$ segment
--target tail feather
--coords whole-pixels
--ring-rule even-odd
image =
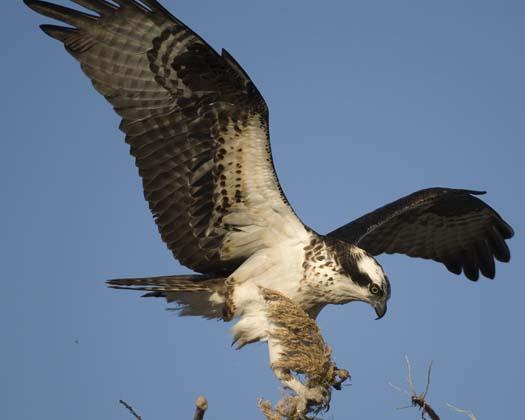
[[[144,297],[163,297],[169,302],[176,302],[178,305],[175,309],[179,311],[179,316],[201,316],[209,319],[214,318],[222,318],[224,306],[224,286],[225,278],[200,275],[179,275],[175,276],[169,276],[123,279],[115,279],[107,281],[109,288],[142,291],[148,292],[142,295]]]
[[[183,291],[202,291],[213,292],[224,283],[224,278],[211,277],[202,275],[177,275],[173,276],[166,276],[139,278],[117,279],[108,280],[107,283],[110,288],[121,289],[156,292]]]

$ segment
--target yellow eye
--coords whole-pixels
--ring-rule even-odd
[[[375,295],[379,293],[380,290],[378,286],[374,284],[372,284],[369,288],[370,292]]]

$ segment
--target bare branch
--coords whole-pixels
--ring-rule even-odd
[[[119,400],[119,403],[123,405],[135,418],[137,420],[142,420],[142,417],[137,414],[134,410],[128,403],[123,400]]]
[[[204,419],[204,415],[208,407],[208,403],[205,397],[201,395],[197,399],[195,405],[196,405],[196,409],[194,417],[194,420],[202,420]]]
[[[449,403],[447,403],[447,406],[459,413],[465,414],[471,420],[477,420],[477,418],[472,411],[468,410],[461,409]]]
[[[431,361],[429,365],[428,371],[427,374],[427,382],[426,386],[425,391],[423,394],[423,399],[425,399],[427,395],[429,389],[430,383],[431,374],[432,364],[433,362]]]
[[[402,389],[399,387],[395,385],[394,385],[390,382],[388,382],[389,386],[390,386],[394,389],[400,392],[400,393],[404,393],[409,396],[411,396],[411,394],[406,390]]]
[[[410,362],[407,355],[405,355],[406,362],[408,371],[407,382],[411,392],[411,394],[404,390],[391,384],[389,385],[393,388],[399,391],[411,396],[411,403],[413,407],[419,407],[422,413],[422,418],[425,419],[426,414],[432,420],[440,420],[440,418],[430,405],[426,400],[426,397],[429,389],[430,383],[431,371],[432,365],[432,361],[430,363],[427,375],[427,382],[425,392],[421,394],[417,394],[413,380],[412,370]],[[403,408],[409,408],[407,407],[400,407]]]
[[[410,360],[409,360],[407,355],[405,353],[405,359],[407,363],[407,367],[408,373],[407,380],[408,386],[412,395],[416,395],[416,388],[414,384],[414,380],[412,378],[412,367],[410,364]]]

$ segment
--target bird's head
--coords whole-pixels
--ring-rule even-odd
[[[372,255],[357,246],[346,243],[342,243],[337,252],[337,258],[341,271],[346,279],[339,284],[340,292],[343,294],[345,302],[358,300],[370,304],[374,309],[377,315],[377,319],[383,318],[387,310],[387,302],[390,297],[391,291],[389,280],[382,267]]]

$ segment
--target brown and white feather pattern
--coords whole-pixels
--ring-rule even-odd
[[[37,12],[69,24],[72,28],[48,25],[42,27],[46,33],[64,43],[65,47],[77,60],[98,91],[105,96],[122,118],[121,126],[143,181],[144,193],[163,239],[176,258],[184,265],[203,273],[230,273],[255,251],[264,247],[276,232],[301,230],[302,226],[284,197],[275,174],[269,145],[268,114],[265,102],[245,72],[225,50],[219,55],[197,35],[153,0],[144,0],[143,5],[131,0],[119,0],[117,6],[103,0],[72,0],[98,14],[92,15],[42,1],[26,0],[27,4]]]

